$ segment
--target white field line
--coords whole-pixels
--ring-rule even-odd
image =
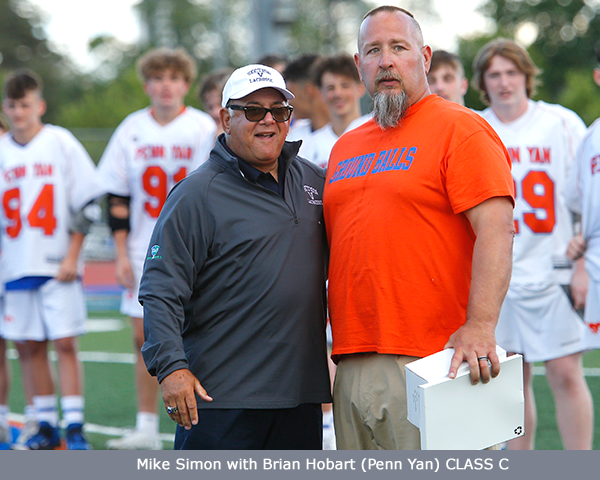
[[[136,361],[136,354],[89,351],[83,351],[78,354],[79,359],[83,362],[98,363],[134,364]],[[589,377],[600,377],[600,368],[588,367],[583,367],[584,376]],[[546,371],[545,366],[534,366],[533,371],[534,375],[545,375]],[[8,359],[18,359],[18,352],[14,349],[7,349],[6,354]],[[56,351],[50,351],[49,356],[52,361],[56,361],[57,359]]]

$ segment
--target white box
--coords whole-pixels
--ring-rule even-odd
[[[421,445],[422,450],[481,450],[524,434],[523,360],[521,355],[507,356],[503,349],[496,347],[501,365],[501,373],[486,384],[471,385],[468,362],[461,363],[456,379],[449,379],[448,374],[454,349],[447,349],[406,365],[408,420],[420,429]]]

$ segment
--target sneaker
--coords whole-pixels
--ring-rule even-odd
[[[44,421],[39,423],[39,430],[35,435],[25,442],[23,449],[30,450],[53,450],[60,446],[60,436],[58,428],[52,426],[47,422]]]
[[[20,431],[18,436],[12,447],[13,449],[18,450],[26,450],[25,443],[31,438],[38,433],[39,427],[38,421],[34,419],[30,419],[26,421],[23,427]]]
[[[84,436],[82,431],[83,425],[79,423],[72,423],[67,426],[66,435],[67,450],[91,450],[92,448],[90,444],[86,440]]]
[[[118,439],[109,440],[106,444],[107,448],[113,450],[162,450],[163,446],[162,442],[157,434],[150,434],[140,431],[134,430]]]

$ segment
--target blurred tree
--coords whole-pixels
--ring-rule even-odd
[[[496,30],[492,35],[460,40],[460,55],[468,72],[471,73],[471,63],[478,49],[491,38],[502,36],[516,40],[527,47],[532,59],[542,71],[541,77],[542,83],[538,89],[538,98],[551,102],[561,102],[566,106],[575,110],[589,123],[590,119],[600,115],[600,103],[584,99],[584,95],[590,93],[591,72],[594,65],[595,53],[600,31],[600,0],[487,0],[481,7],[481,11],[495,22]],[[476,93],[470,92],[467,97],[468,105],[478,108],[482,104],[475,100]]]
[[[43,12],[26,0],[0,0],[0,81],[3,82],[7,73],[19,68],[28,68],[33,70],[41,76],[45,85],[45,91],[44,95],[48,104],[48,111],[43,120],[51,123],[56,121],[59,108],[64,102],[77,95],[78,85],[73,66],[69,59],[53,50],[52,46],[47,40],[44,28],[45,20]]]

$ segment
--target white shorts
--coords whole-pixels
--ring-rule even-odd
[[[502,307],[496,331],[497,343],[507,351],[523,354],[525,361],[530,363],[555,359],[585,350],[585,327],[583,321],[574,309],[561,285],[551,285],[544,289],[536,290],[523,286],[510,286]]]
[[[133,318],[143,318],[143,308],[138,299],[139,295],[139,289],[143,267],[143,261],[138,266],[133,259],[131,262],[131,266],[134,279],[134,288],[131,290],[127,290],[123,291],[122,296],[120,310],[122,314],[127,315]]]
[[[53,340],[81,335],[85,333],[85,324],[87,315],[83,288],[80,281],[66,283],[51,279],[36,290],[10,290],[5,293],[5,311],[2,328],[4,338],[15,341],[31,340],[36,341]]]
[[[596,281],[590,278],[588,291],[586,301],[584,319],[587,326],[586,331],[586,347],[589,349],[600,349],[600,282]]]

